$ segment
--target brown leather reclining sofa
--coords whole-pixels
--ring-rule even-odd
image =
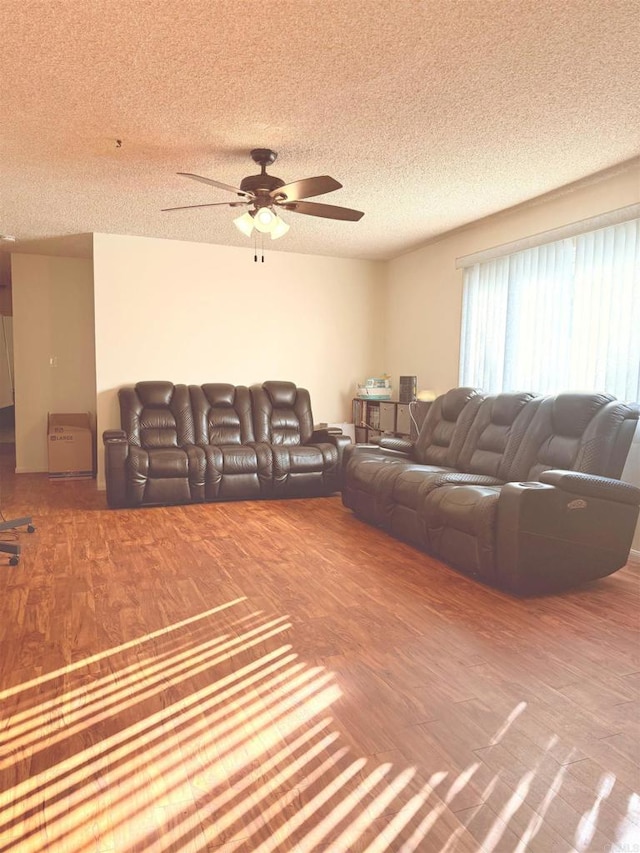
[[[518,594],[537,593],[565,588],[610,574],[626,564],[638,516],[640,489],[619,481],[640,413],[639,405],[621,403],[610,395],[569,393],[539,398],[530,393],[506,393],[488,396],[473,388],[454,388],[433,402],[415,442],[383,437],[378,447],[361,445],[350,448],[344,453],[343,503],[364,520],[428,552],[483,581]]]
[[[343,448],[351,442],[348,437],[314,429],[309,393],[291,382],[268,381],[250,388],[220,383],[188,386],[159,381],[146,381],[119,390],[121,429],[104,431],[106,485],[108,506],[115,508],[210,501],[326,495],[340,490]]]

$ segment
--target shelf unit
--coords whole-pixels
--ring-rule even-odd
[[[354,398],[352,402],[352,417],[355,429],[355,443],[371,443],[381,436],[386,435],[415,439],[430,406],[430,402],[415,401],[411,403],[401,403],[397,401]],[[412,419],[412,414],[417,424],[417,428]]]

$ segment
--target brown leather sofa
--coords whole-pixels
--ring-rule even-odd
[[[640,413],[639,405],[619,402],[610,395],[569,393],[539,398],[530,393],[485,394],[474,388],[455,388],[438,398],[432,405],[415,442],[383,437],[378,447],[358,445],[345,452],[342,501],[362,519],[434,555],[478,579],[519,594],[557,590],[608,575],[627,563],[640,503],[640,489],[619,481]]]
[[[104,431],[105,467],[108,506],[115,508],[210,501],[327,495],[340,490],[343,448],[351,442],[348,437],[314,429],[309,393],[291,382],[268,381],[250,388],[220,383],[188,386],[159,381],[145,381],[119,390],[121,429]]]

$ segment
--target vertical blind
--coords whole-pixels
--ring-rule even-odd
[[[528,389],[544,394],[567,390],[606,391],[625,401],[640,400],[640,218],[467,267],[464,278],[460,371],[460,383],[492,391]]]

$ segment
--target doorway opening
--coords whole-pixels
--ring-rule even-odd
[[[0,315],[0,452],[15,453],[15,402],[12,316]]]

